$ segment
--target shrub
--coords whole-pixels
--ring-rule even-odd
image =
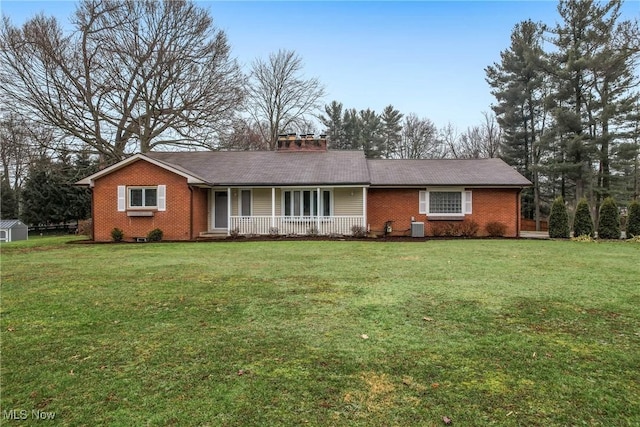
[[[598,229],[598,237],[602,239],[620,239],[620,222],[619,213],[615,201],[612,197],[607,197],[600,207],[600,211]]]
[[[445,236],[450,237],[460,237],[461,235],[461,223],[454,222],[456,223],[448,223],[445,229]]]
[[[88,237],[92,238],[92,219],[86,219],[88,220],[84,220],[78,221],[77,234],[82,235],[88,236]]]
[[[158,242],[162,240],[163,236],[163,232],[161,229],[157,228],[155,229],[150,231],[147,235],[147,240],[151,242]]]
[[[583,234],[576,237],[572,237],[571,239],[572,241],[583,242],[597,242],[589,235]]]
[[[465,220],[458,225],[458,232],[460,236],[465,237],[475,237],[479,229],[479,225],[475,221],[469,220]]]
[[[272,237],[277,237],[279,235],[279,231],[278,227],[270,227],[269,230],[269,235]]]
[[[589,208],[586,198],[582,198],[579,202],[576,208],[575,216],[573,226],[574,237],[584,236],[588,236],[592,237],[594,232],[593,220],[592,219]]]
[[[549,220],[549,236],[552,238],[569,238],[570,232],[567,211],[562,197],[557,197],[554,201],[552,205]]]
[[[238,227],[235,228],[230,230],[229,233],[230,237],[235,239],[239,237],[240,231]]]
[[[111,236],[113,241],[116,242],[121,242],[123,239],[124,238],[124,234],[122,230],[118,228],[114,228],[111,232]]]
[[[628,210],[628,214],[626,230],[626,238],[636,237],[640,236],[640,201],[636,200],[629,204]]]
[[[444,235],[447,227],[447,224],[441,223],[433,223],[431,226],[431,234],[435,237],[440,237]]]
[[[307,229],[307,235],[310,236],[318,236],[319,232],[318,228],[316,226],[312,226]]]
[[[506,234],[506,230],[507,228],[505,224],[501,222],[494,221],[486,224],[485,229],[487,233],[490,237],[502,237]]]
[[[353,237],[360,238],[365,237],[366,235],[366,229],[364,226],[356,225],[355,225],[351,227],[351,229]]]

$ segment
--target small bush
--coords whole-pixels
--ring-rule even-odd
[[[270,227],[269,230],[269,234],[271,237],[275,237],[279,236],[279,231],[278,227]]]
[[[592,238],[594,237],[587,235],[583,234],[576,237],[572,237],[571,240],[571,241],[582,242],[596,242],[596,240]]]
[[[443,223],[433,223],[431,226],[431,232],[432,236],[436,237],[440,237],[444,235],[447,228],[447,224]]]
[[[465,237],[472,237],[476,236],[479,229],[479,225],[475,221],[469,220],[465,220],[458,225],[458,232],[460,236]]]
[[[485,229],[487,233],[490,237],[502,237],[506,234],[506,230],[507,228],[505,224],[501,222],[495,221],[486,224]]]
[[[592,218],[590,212],[589,206],[587,202],[586,198],[582,198],[579,202],[576,208],[575,216],[573,226],[574,237],[585,236],[593,237],[594,232],[594,227]]]
[[[460,235],[460,227],[458,223],[447,223],[444,229],[444,235],[447,237],[459,237]]]
[[[615,201],[612,197],[607,197],[600,207],[600,211],[598,229],[598,237],[602,239],[620,239],[621,234],[619,213]]]
[[[155,229],[150,231],[147,235],[147,240],[150,242],[158,242],[162,240],[163,236],[163,232],[161,229],[157,228]]]
[[[124,234],[122,230],[118,228],[114,228],[111,232],[111,236],[113,241],[116,242],[121,242],[123,239],[124,238]]]
[[[552,238],[569,238],[570,232],[567,211],[562,197],[557,197],[554,201],[552,205],[549,220],[549,236]]]
[[[78,221],[77,234],[80,235],[84,235],[89,237],[92,238],[92,219],[86,219],[88,220],[84,220]]]
[[[312,226],[307,229],[307,235],[310,236],[318,236],[319,232],[318,228],[316,226]]]
[[[360,238],[362,238],[366,236],[366,229],[364,226],[356,225],[355,225],[351,227],[351,229],[353,237]]]
[[[235,238],[234,239],[239,237],[240,231],[238,227],[235,228],[230,230],[229,234],[231,238]]]
[[[636,237],[640,236],[640,201],[636,200],[629,204],[628,210],[628,214],[626,230],[626,238]]]

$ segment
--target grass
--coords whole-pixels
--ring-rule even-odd
[[[397,243],[306,241],[130,244],[108,245],[67,244],[69,236],[3,244],[1,258],[2,418],[12,409],[29,411],[25,424],[37,424],[31,410],[51,411],[60,425],[398,425],[443,425],[443,415],[463,426],[640,425],[640,244],[507,240],[457,240]]]

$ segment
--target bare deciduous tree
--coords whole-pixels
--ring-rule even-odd
[[[399,158],[406,159],[418,159],[427,158],[436,159],[445,157],[445,151],[442,142],[439,138],[437,129],[434,123],[430,120],[425,118],[420,120],[416,114],[412,113],[405,117],[402,128],[401,141],[397,148],[397,154]]]
[[[484,158],[494,158],[500,156],[501,132],[493,114],[483,112],[484,122],[480,125],[468,127],[466,131],[459,135],[456,134],[450,124],[443,131],[443,136],[453,158],[471,158],[475,159]]]
[[[51,145],[51,141],[54,139],[52,130],[22,120],[19,116],[9,113],[0,120],[0,168],[2,176],[7,179],[11,186],[12,190],[19,192],[28,173],[29,167],[33,159],[47,156],[43,144]]]
[[[249,112],[256,123],[261,123],[262,135],[271,150],[275,149],[279,133],[297,130],[304,126],[307,116],[314,115],[321,106],[320,102],[324,94],[324,88],[317,78],[304,79],[301,74],[303,66],[301,58],[293,51],[280,50],[276,53],[270,54],[268,60],[257,59],[253,62],[249,92]]]
[[[0,74],[3,95],[11,101],[9,105],[17,114],[24,115],[56,128],[67,138],[83,142],[100,154],[105,161],[119,160],[132,150],[144,152],[161,145],[184,146],[198,145],[208,147],[212,145],[212,135],[228,124],[244,95],[244,78],[236,61],[231,58],[226,35],[215,28],[209,12],[187,1],[124,0],[85,0],[79,3],[72,24],[75,30],[67,36],[55,18],[38,15],[18,29],[5,17],[0,36],[2,68]]]

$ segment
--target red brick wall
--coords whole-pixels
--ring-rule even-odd
[[[208,230],[208,200],[209,189],[203,188],[199,188],[193,187],[193,231],[194,233],[193,238],[197,238],[200,232],[204,232]]]
[[[425,232],[427,236],[432,235],[431,227],[435,224],[440,224],[444,221],[428,221],[426,215],[419,213],[419,189],[383,189],[369,188],[368,193],[367,209],[368,221],[372,232],[379,235],[383,235],[384,223],[389,220],[393,221],[393,236],[410,235],[411,217],[415,217],[416,221],[425,222]],[[493,221],[503,222],[507,227],[506,237],[518,237],[518,220],[520,216],[520,202],[519,189],[472,189],[472,215],[465,215],[465,219],[475,221],[479,226],[478,237],[487,235],[485,228],[486,224]]]
[[[193,230],[191,220],[191,191],[185,178],[143,160],[139,160],[123,168],[96,180],[93,190],[93,203],[94,239],[98,241],[111,241],[111,230],[116,227],[123,230],[125,240],[130,240],[134,237],[146,237],[147,233],[156,228],[160,228],[163,232],[163,240],[188,240],[197,237],[200,231],[207,231],[207,189],[193,188],[193,203],[194,207]],[[126,212],[117,212],[117,189],[118,185],[135,186],[145,186],[166,185],[166,211],[153,211],[153,217],[129,217]]]

